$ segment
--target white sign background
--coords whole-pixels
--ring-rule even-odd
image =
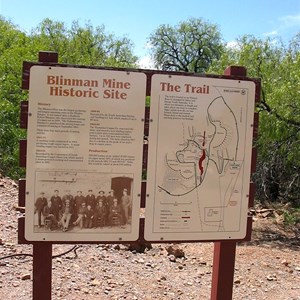
[[[156,74],[152,76],[150,116],[152,120],[150,124],[147,184],[147,192],[145,220],[145,239],[149,241],[170,240],[200,240],[240,239],[245,237],[247,220],[253,129],[253,121],[255,101],[255,84],[251,81],[230,80],[224,79],[161,75]]]
[[[33,66],[30,72],[29,107],[27,150],[26,201],[25,238],[30,241],[133,241],[138,238],[139,230],[140,199],[139,195],[141,188],[141,171],[143,148],[143,124],[146,88],[146,76],[142,73],[132,72],[59,67]],[[35,202],[41,193],[45,193],[45,198],[50,199],[54,190],[58,189],[61,197],[68,192],[74,197],[78,190],[82,190],[84,197],[91,188],[97,198],[99,190],[103,190],[107,194],[112,187],[113,181],[120,191],[126,186],[129,190],[131,201],[131,222],[125,226],[70,230],[63,232],[59,230],[47,231],[43,226],[39,229],[35,209]]]

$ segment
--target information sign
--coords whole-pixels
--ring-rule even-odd
[[[120,71],[48,66],[33,66],[30,71],[29,105],[26,182],[26,205],[25,236],[28,241],[135,241],[139,234],[139,226],[142,154],[143,154],[143,124],[146,89],[146,77],[144,73]]]
[[[147,194],[145,224],[145,239],[149,241],[170,240],[175,241],[200,240],[240,239],[245,237],[247,220],[252,146],[253,124],[255,101],[255,82],[249,81],[203,77],[154,74],[152,78],[151,89],[151,105],[150,112],[151,120],[149,138],[149,148],[147,182]]]

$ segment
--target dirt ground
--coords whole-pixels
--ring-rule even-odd
[[[171,246],[166,244],[155,244],[143,253],[129,250],[127,246],[121,245],[78,245],[77,249],[53,259],[52,274],[52,299],[72,300],[77,299],[157,299],[161,300],[180,299],[210,299],[213,257],[213,243],[178,244],[185,255],[180,258],[168,254],[166,247]],[[257,215],[254,217],[252,241],[237,246],[233,294],[233,299],[266,300],[300,300],[300,231],[298,227],[288,230],[277,224],[274,217]],[[32,298],[32,260],[31,256],[2,257],[22,253],[31,254],[33,248],[29,245],[17,245],[17,218],[23,214],[15,209],[18,202],[18,186],[13,180],[0,177],[0,299],[12,299],[27,300]],[[64,253],[74,245],[53,245],[53,255]]]

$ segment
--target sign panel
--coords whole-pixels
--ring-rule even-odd
[[[149,151],[147,181],[147,194],[145,222],[145,239],[149,241],[170,240],[200,240],[239,239],[245,237],[247,220],[253,128],[253,121],[255,101],[255,84],[251,81],[230,80],[225,79],[161,75],[157,74],[152,76],[151,103],[150,114],[151,118],[149,138]]]
[[[61,67],[33,66],[30,73],[28,132],[27,157],[25,237],[28,241],[133,241],[138,238],[139,226],[142,153],[143,141],[143,124],[146,88],[146,77],[143,73],[119,71]]]

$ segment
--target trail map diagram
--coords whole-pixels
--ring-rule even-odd
[[[176,152],[175,157],[172,157],[172,154],[166,154],[166,177],[161,188],[171,195],[183,195],[198,187],[203,181],[205,177],[207,168],[209,161],[214,162],[219,174],[223,173],[225,167],[229,161],[235,162],[237,158],[238,140],[238,128],[235,116],[227,105],[222,97],[218,97],[212,101],[207,110],[207,127],[200,131],[193,127],[188,127],[187,132],[188,136],[183,138],[183,145],[187,145],[183,149]],[[218,116],[215,107],[224,106],[225,116],[227,122],[223,121],[224,117]],[[172,177],[177,177],[176,181],[169,179]],[[183,131],[187,131],[186,130],[183,123]]]
[[[191,96],[159,94],[158,103],[158,115],[156,148],[150,151],[150,162],[153,152],[156,159],[156,169],[153,183],[155,199],[153,206],[154,217],[152,227],[152,233],[167,233],[171,235],[175,233],[184,233],[199,234],[209,238],[211,233],[215,233],[222,238],[231,238],[238,232],[245,231],[245,221],[247,213],[247,194],[249,190],[251,153],[250,156],[246,150],[251,149],[252,139],[253,104],[249,103],[249,87],[210,85],[210,95],[201,95]],[[168,129],[172,127],[172,132],[168,134]],[[172,106],[173,113],[169,113]],[[176,113],[179,109],[183,113]]]
[[[244,160],[237,161],[237,156],[239,136],[239,130],[235,115],[225,101],[223,97],[218,97],[211,102],[206,110],[205,125],[198,129],[193,126],[185,128],[185,124],[183,122],[182,127],[184,134],[182,143],[179,144],[179,148],[176,152],[166,153],[164,166],[165,170],[163,181],[158,187],[171,196],[182,196],[187,195],[201,186],[207,175],[209,164],[213,164],[216,169],[218,182],[216,182],[216,188],[221,199],[218,206],[214,207],[208,206],[200,206],[201,199],[198,198],[200,215],[203,224],[209,223],[209,226],[216,226],[218,230],[225,230],[223,221],[225,208],[232,204],[231,200],[236,190],[236,182]],[[218,115],[218,110],[221,106],[222,115]]]

